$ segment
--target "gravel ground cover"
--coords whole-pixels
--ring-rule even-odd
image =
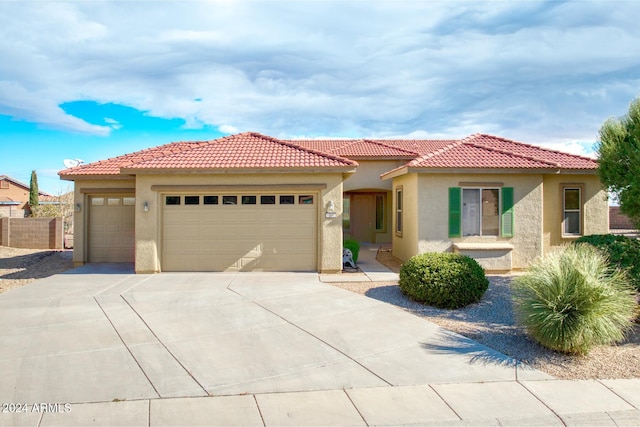
[[[0,246],[0,293],[19,287],[32,282],[35,280],[57,274],[73,268],[72,251],[69,250],[61,251],[13,248],[4,246]]]
[[[582,357],[566,355],[546,349],[528,337],[524,329],[515,325],[511,299],[511,276],[490,276],[490,285],[481,302],[456,310],[437,309],[411,300],[403,294],[396,282],[369,282],[331,283],[338,287],[395,305],[435,323],[442,327],[475,340],[489,347],[509,355],[553,376],[565,379],[593,379],[640,378],[640,325],[636,325],[625,341],[617,345],[596,347],[589,355]]]

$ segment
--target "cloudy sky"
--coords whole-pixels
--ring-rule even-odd
[[[28,183],[31,170],[37,169],[41,189],[55,194],[69,184],[59,182],[56,174],[65,158],[79,158],[89,162],[177,140],[211,139],[234,132],[255,131],[278,137],[378,137],[457,138],[481,132],[583,154],[590,153],[603,120],[626,113],[629,103],[640,94],[640,1],[305,1],[115,1],[0,1],[0,172]]]

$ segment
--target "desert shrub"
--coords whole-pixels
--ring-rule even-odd
[[[634,289],[627,283],[625,272],[615,269],[611,269],[605,256],[593,246],[583,244],[570,245],[553,252],[533,263],[524,275],[514,280],[513,288],[514,307],[519,323],[525,327],[533,338],[545,347],[565,353],[586,354],[595,345],[608,344],[622,340],[628,330],[632,327],[637,308]]]
[[[458,254],[448,253],[424,253],[411,258],[401,267],[399,284],[402,291],[412,299],[437,307],[452,309],[459,308],[480,300],[487,289],[489,283],[481,266],[472,258]]]
[[[609,235],[596,235],[584,236],[576,240],[576,244],[583,243],[587,243],[603,251],[607,257],[612,266],[626,271],[628,279],[633,287],[640,292],[640,240],[627,237],[608,234]]]
[[[353,255],[353,258],[354,262],[357,262],[360,248],[360,244],[355,240],[351,239],[345,239],[343,243],[343,247],[347,249],[350,249]]]

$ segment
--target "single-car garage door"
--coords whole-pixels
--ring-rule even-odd
[[[134,262],[135,256],[135,198],[131,196],[90,196],[88,246],[88,262]]]
[[[162,271],[315,271],[317,267],[317,209],[316,196],[312,194],[202,194],[198,195],[163,195],[163,246]]]

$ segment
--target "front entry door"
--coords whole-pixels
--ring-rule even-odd
[[[376,210],[375,195],[371,194],[359,194],[355,193],[351,195],[351,237],[359,242],[375,242],[375,216]]]

